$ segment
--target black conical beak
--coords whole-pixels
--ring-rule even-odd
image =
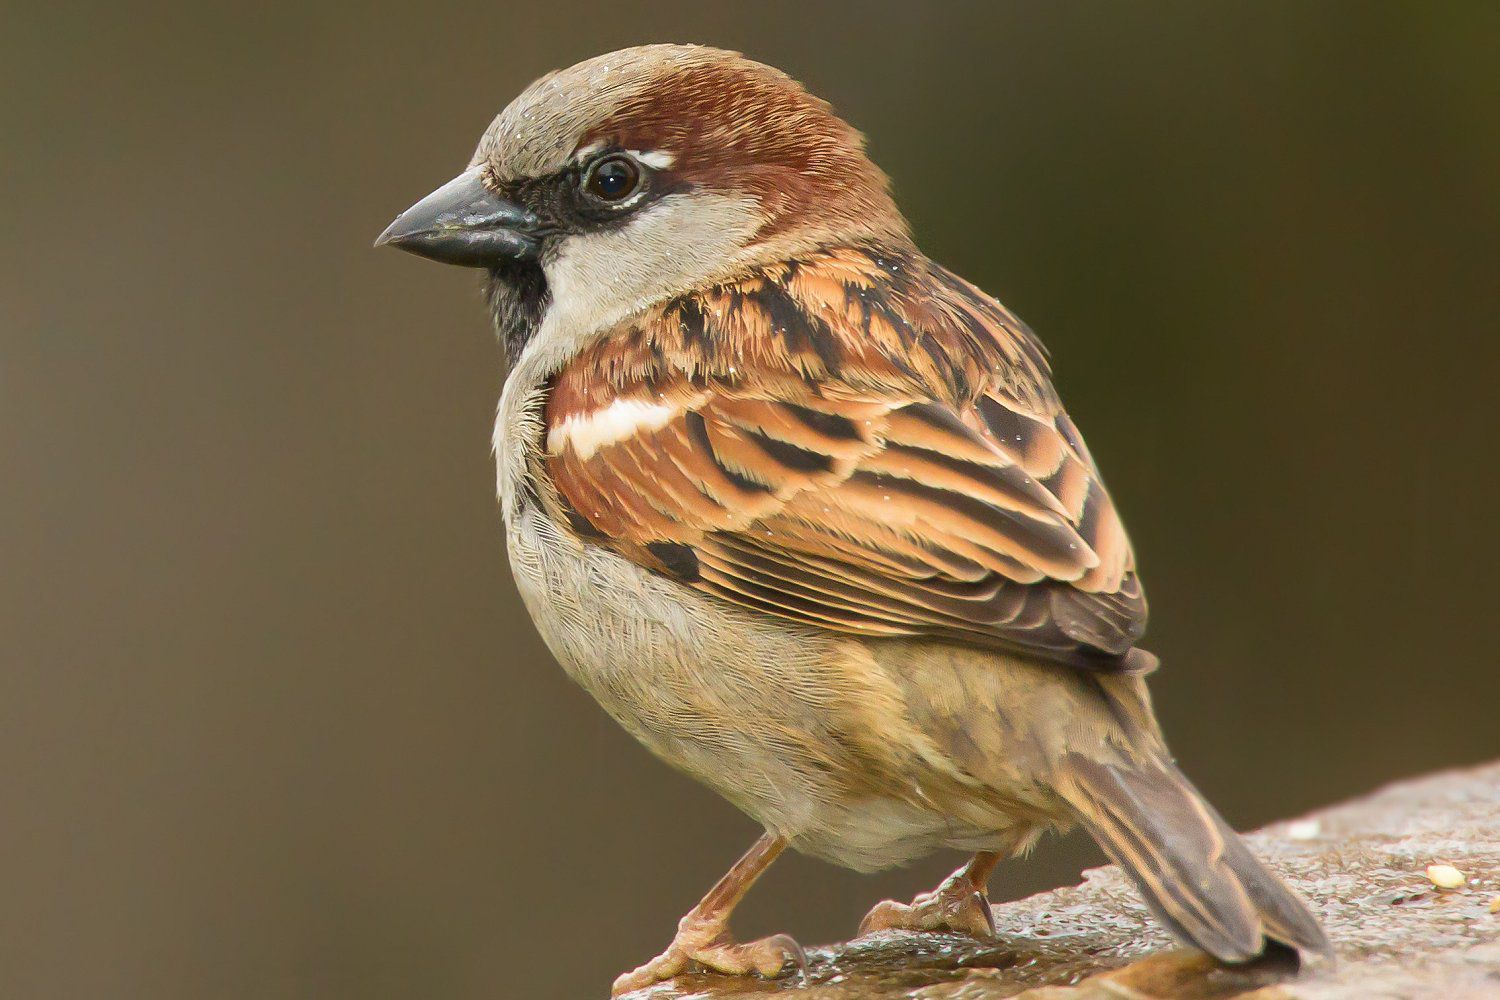
[[[490,266],[506,260],[535,259],[539,249],[537,237],[538,219],[526,209],[491,192],[481,181],[478,167],[469,169],[401,213],[375,241],[375,247],[388,245],[444,263],[472,267]]]

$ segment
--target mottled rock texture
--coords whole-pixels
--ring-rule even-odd
[[[807,980],[737,981],[709,975],[689,976],[633,995],[632,1000],[744,999],[785,992],[788,1000],[986,1000],[1015,997],[1031,1000],[1190,1000],[1392,1000],[1408,998],[1500,1000],[1500,767],[1499,763],[1399,783],[1352,802],[1266,828],[1248,837],[1256,851],[1313,903],[1337,948],[1337,958],[1302,969],[1287,955],[1274,955],[1247,967],[1227,968],[1173,946],[1114,867],[1086,871],[1082,884],[995,907],[999,939],[985,944],[961,937],[883,933],[841,945],[810,950]],[[1459,888],[1439,889],[1425,871],[1430,864],[1451,864],[1467,881]]]

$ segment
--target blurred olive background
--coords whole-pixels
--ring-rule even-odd
[[[1006,299],[1051,345],[1059,383],[1128,517],[1151,592],[1159,710],[1187,769],[1236,824],[1251,826],[1425,770],[1493,757],[1499,749],[1496,615],[1500,218],[1500,9],[1491,4],[599,4],[15,4],[0,35],[0,885],[0,995],[9,998],[600,998],[613,974],[656,953],[690,904],[756,834],[749,820],[640,751],[552,663],[517,601],[505,562],[487,441],[503,371],[471,274],[369,247],[396,212],[459,170],[490,116],[539,73],[627,43],[689,39],[738,48],[797,75],[866,131],[927,251]],[[921,890],[958,861],[944,856],[907,871],[862,878],[797,857],[777,866],[741,913],[743,932],[790,931],[809,943],[847,937],[874,900]],[[1066,881],[1099,855],[1072,837],[1000,869],[995,894],[1014,897]]]

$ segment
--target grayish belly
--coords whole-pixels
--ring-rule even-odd
[[[1002,846],[1009,839],[993,815],[964,822],[925,800],[921,788],[925,766],[909,747],[862,750],[858,745],[883,727],[871,718],[905,714],[900,682],[868,674],[875,665],[866,656],[857,676],[846,664],[857,648],[851,640],[759,619],[695,594],[620,557],[559,532],[533,510],[520,505],[508,527],[509,553],[519,590],[547,645],[571,677],[591,693],[616,721],[662,759],[702,781],[802,851],[863,871],[898,864],[945,846],[972,849]]]

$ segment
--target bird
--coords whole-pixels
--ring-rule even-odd
[[[1179,770],[1163,739],[1145,682],[1158,660],[1140,646],[1148,611],[1132,548],[1093,458],[1059,398],[1042,342],[998,300],[922,254],[860,132],[784,72],[737,53],[700,45],[652,44],[604,54],[539,78],[492,120],[464,171],[398,216],[377,241],[440,262],[479,269],[507,368],[493,435],[497,488],[516,589],[560,666],[642,745],[747,813],[765,832],[683,919],[663,953],[613,982],[616,996],[695,970],[770,977],[807,969],[804,951],[788,934],[741,942],[729,930],[731,911],[785,848],[866,873],[947,849],[973,857],[931,892],[874,906],[859,929],[995,935],[987,881],[998,861],[1027,852],[1044,833],[1082,826],[1131,878],[1153,913],[1177,938],[1231,964],[1276,948],[1326,954],[1330,942],[1306,903],[1268,870]]]

